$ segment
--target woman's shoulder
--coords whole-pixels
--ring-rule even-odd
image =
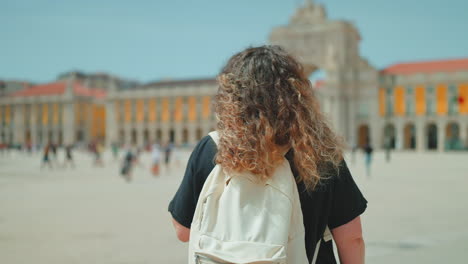
[[[200,140],[197,144],[193,150],[188,163],[187,167],[191,169],[194,175],[198,181],[204,181],[214,167],[215,165],[214,160],[216,155],[217,149],[216,144],[211,137],[207,135]]]
[[[193,151],[194,154],[201,155],[203,154],[208,155],[212,154],[212,155],[216,154],[217,150],[217,148],[216,144],[210,135],[206,135],[198,142]]]

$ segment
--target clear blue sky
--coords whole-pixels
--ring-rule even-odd
[[[230,55],[250,45],[265,44],[272,27],[286,24],[302,0],[184,0],[136,0],[132,1],[114,0],[105,1],[95,0],[0,0],[0,79],[18,79],[39,82],[54,80],[59,73],[75,69],[88,72],[101,71],[144,82],[166,78],[180,79],[213,77]],[[322,0],[315,2],[324,3],[330,18],[352,20],[362,35],[361,54],[374,65],[380,68],[396,62],[431,59],[468,57],[468,0],[462,0]]]

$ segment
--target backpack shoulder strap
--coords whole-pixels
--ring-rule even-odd
[[[326,228],[324,232],[323,237],[317,242],[316,247],[314,253],[313,259],[311,263],[314,264],[316,263],[320,247],[320,245],[322,241],[323,238],[324,242],[328,242],[328,241],[332,240],[332,234],[328,226],[326,226]]]
[[[216,145],[220,144],[219,143],[219,135],[217,131],[211,131],[213,132],[209,132],[209,136],[212,138]]]

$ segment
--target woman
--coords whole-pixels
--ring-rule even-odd
[[[295,59],[278,46],[265,46],[254,48],[249,48],[233,56],[224,68],[218,78],[219,88],[215,99],[214,108],[218,119],[217,130],[220,136],[218,147],[209,136],[202,139],[195,148],[189,160],[183,181],[169,206],[178,238],[185,242],[189,240],[190,226],[199,195],[205,181],[216,163],[225,169],[242,172],[246,171],[266,180],[282,160],[281,153],[285,150],[289,150],[286,156],[290,164],[298,186],[305,229],[305,241],[308,260],[312,261],[316,243],[321,237],[327,226],[330,228],[337,247],[341,263],[363,263],[365,247],[362,235],[360,216],[366,209],[367,203],[355,183],[343,158],[343,147],[341,141],[330,128],[324,116],[320,111],[310,83],[301,66]],[[316,263],[336,263],[331,242],[325,242],[320,248]]]

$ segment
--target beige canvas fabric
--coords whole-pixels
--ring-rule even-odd
[[[208,177],[201,191],[191,226],[189,249],[189,263],[260,263],[264,264],[271,263],[303,264],[308,263],[305,247],[303,219],[297,186],[288,161],[286,159],[275,171],[272,177],[267,182],[259,182],[255,176],[249,173],[227,174],[220,165],[216,165]],[[211,132],[210,135],[217,144],[219,140],[217,132]]]

